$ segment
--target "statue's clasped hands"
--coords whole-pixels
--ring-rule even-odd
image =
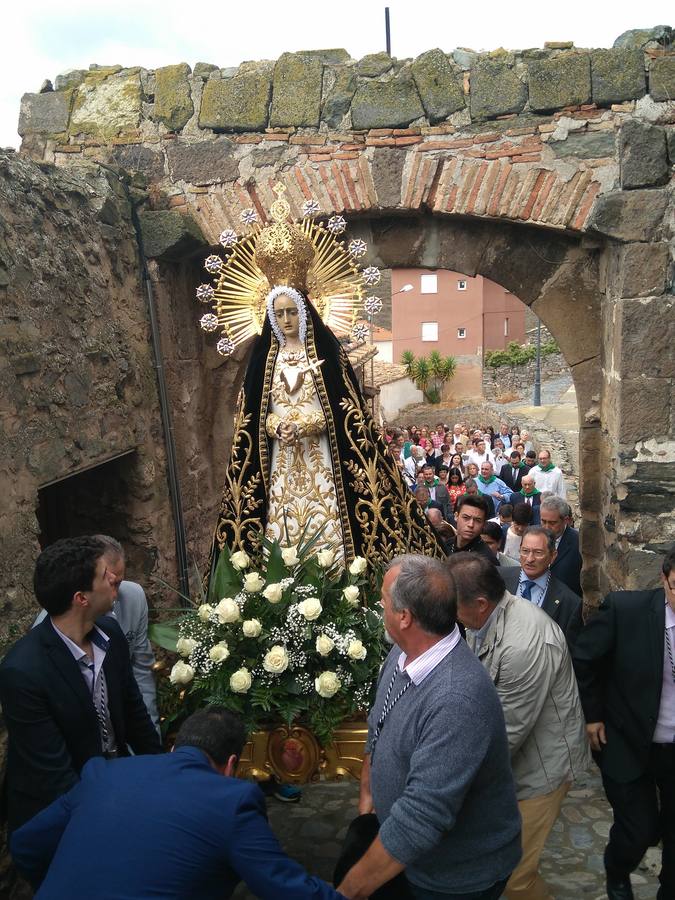
[[[282,444],[290,446],[296,442],[298,429],[297,424],[290,422],[281,422],[277,428],[277,433]]]

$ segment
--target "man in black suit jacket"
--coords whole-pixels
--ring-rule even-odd
[[[675,895],[675,662],[675,550],[674,546],[665,556],[662,571],[663,589],[610,593],[583,630],[574,648],[573,657],[590,741],[601,769],[605,791],[615,815],[605,854],[608,896],[613,900],[630,900],[633,896],[629,877],[648,848],[662,841],[663,851],[658,900],[671,900]]]
[[[499,473],[499,478],[509,487],[512,492],[516,493],[520,491],[523,476],[527,474],[528,471],[521,461],[521,454],[517,451],[512,451],[509,457],[510,462],[502,467]]]
[[[547,496],[541,501],[540,512],[540,524],[554,534],[556,541],[557,558],[552,566],[552,571],[556,578],[564,583],[575,594],[582,597],[582,591],[580,577],[582,565],[582,559],[579,548],[579,532],[568,524],[571,517],[571,510],[567,502],[556,496]]]
[[[68,790],[78,781],[81,768],[92,756],[128,756],[127,744],[137,754],[161,752],[161,745],[133,675],[127,642],[118,624],[107,615],[114,605],[115,589],[104,558],[105,546],[96,538],[82,537],[59,541],[42,552],[36,563],[34,586],[37,599],[49,616],[22,638],[10,650],[0,666],[0,699],[9,736],[6,779],[8,825],[11,832]]]
[[[521,568],[505,568],[500,572],[508,590],[514,595],[524,597],[540,606],[558,625],[563,632],[571,650],[583,626],[582,613],[582,601],[551,573],[556,554],[554,537],[550,532],[539,526],[532,526],[525,530],[520,549],[520,558]]]
[[[521,477],[521,487],[519,491],[513,492],[510,496],[509,501],[514,507],[520,503],[526,503],[532,508],[532,525],[540,525],[540,513],[541,495],[535,486],[534,478],[528,471]]]

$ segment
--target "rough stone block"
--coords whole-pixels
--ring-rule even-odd
[[[189,216],[176,211],[167,211],[148,211],[139,213],[145,255],[149,258],[160,258],[170,260],[178,259],[208,244],[197,223]]]
[[[193,75],[196,77],[203,78],[205,81],[211,73],[218,70],[218,65],[201,62],[195,64],[193,71]]]
[[[242,72],[242,66],[237,75],[229,79],[211,78],[205,84],[202,96],[199,118],[200,128],[209,128],[215,131],[230,131],[239,132],[264,130],[268,123],[268,110],[271,87],[271,70],[269,66],[262,66]]]
[[[655,101],[671,101],[675,99],[675,56],[665,56],[659,58],[653,59],[650,64],[649,75],[649,93]]]
[[[286,147],[268,147],[270,148],[257,149],[253,150],[250,155],[251,164],[255,168],[259,168],[274,165],[279,162],[281,158],[286,154]]]
[[[647,124],[634,120],[628,120],[622,125],[619,135],[620,173],[621,186],[625,189],[648,187],[664,184],[669,180],[670,172],[668,162],[664,128]]]
[[[318,60],[324,65],[340,65],[352,61],[349,54],[344,48],[332,48],[328,49],[304,51],[300,51],[301,55]]]
[[[363,57],[357,64],[357,70],[359,75],[370,77],[376,77],[384,74],[392,69],[393,65],[393,59],[385,51],[380,53],[370,54]]]
[[[588,231],[595,231],[622,242],[649,241],[659,237],[662,228],[664,215],[668,202],[668,193],[662,189],[643,190],[615,191],[599,196],[588,226]]]
[[[548,112],[567,106],[589,103],[591,95],[590,58],[587,53],[565,53],[556,57],[543,60],[532,60],[527,63],[529,75],[529,95],[531,108],[535,111]]]
[[[158,68],[156,72],[154,119],[162,123],[171,131],[179,131],[185,126],[194,113],[194,108],[188,79],[191,72],[190,67],[184,63]]]
[[[140,125],[142,97],[141,81],[139,70],[129,70],[117,71],[113,69],[98,69],[90,71],[76,92],[69,127],[70,135],[84,134],[108,140],[115,136],[135,131]]]
[[[599,106],[606,106],[626,100],[637,99],[646,94],[646,77],[644,59],[644,54],[639,50],[616,48],[614,49],[600,49],[591,51],[591,65],[592,99]]]
[[[668,157],[669,161],[672,166],[675,166],[675,126],[666,128],[666,138]]]
[[[284,53],[277,62],[274,71],[272,101],[270,116],[271,127],[280,126],[318,127],[320,118],[323,65],[320,59],[301,53]]]
[[[368,81],[358,86],[352,104],[352,121],[354,129],[361,129],[405,127],[415,120],[424,116],[424,110],[414,83],[409,74],[401,73],[398,77],[385,81]]]
[[[21,101],[18,131],[22,137],[31,132],[41,132],[51,134],[63,133],[67,130],[70,105],[70,98],[68,94],[59,92],[53,92],[45,94],[24,94]]]
[[[527,99],[527,88],[512,68],[497,60],[482,58],[471,68],[471,78],[470,101],[472,119],[487,119],[509,114],[521,112]]]
[[[374,153],[371,171],[378,199],[378,205],[382,208],[391,208],[399,206],[401,202],[401,192],[403,173],[406,155],[405,151],[392,148],[376,148]]]
[[[563,157],[572,156],[585,159],[590,158],[594,159],[611,157],[615,156],[615,135],[613,131],[600,131],[596,132],[571,132],[566,139],[561,141],[550,141],[548,145],[557,157]]]
[[[141,173],[151,182],[160,180],[164,175],[164,155],[145,146],[133,144],[135,145],[118,145],[113,148],[111,156],[114,161],[123,168],[132,173]]]
[[[650,44],[657,44],[666,45],[672,43],[673,31],[671,27],[662,25],[649,29],[635,29],[629,30],[621,34],[615,41],[613,46],[616,48],[634,48],[641,49]]]
[[[415,59],[412,65],[412,74],[427,117],[431,123],[442,121],[465,106],[463,89],[445,53],[438,48],[424,53]]]
[[[619,441],[623,443],[631,443],[669,434],[670,424],[671,383],[668,378],[655,378],[644,375],[636,378],[622,378],[620,400],[619,431]],[[639,353],[644,359],[644,347],[640,347]],[[623,357],[629,351],[624,346]]]
[[[357,87],[357,80],[353,67],[342,67],[324,69],[324,96],[321,115],[321,119],[331,129],[339,127],[344,117],[348,112]]]
[[[56,76],[55,83],[55,91],[65,91],[79,86],[87,74],[87,70],[81,70],[70,70]]]
[[[638,378],[646,374],[656,379],[666,380],[675,377],[675,354],[671,351],[675,343],[675,299],[671,296],[640,300],[622,300],[617,307],[621,320],[621,346],[620,357],[617,364],[622,379]]]
[[[627,298],[654,297],[662,295],[666,290],[669,283],[670,249],[668,243],[653,243],[651,244],[633,244],[623,245],[617,248],[616,267],[611,280],[610,291],[612,296]],[[656,321],[661,317],[656,316]]]
[[[167,146],[167,155],[171,174],[174,181],[184,181],[197,185],[202,185],[235,180],[239,175],[238,162],[234,155],[234,144],[228,138],[219,138],[212,141],[205,141],[195,144],[182,144],[175,141]]]

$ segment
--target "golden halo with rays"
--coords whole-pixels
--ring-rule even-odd
[[[256,262],[256,242],[263,228],[256,221],[247,236],[237,240],[234,232],[228,232],[227,259],[219,265],[215,288],[203,284],[198,290],[198,296],[214,304],[215,316],[208,314],[202,317],[202,327],[207,331],[221,330],[222,336],[217,348],[222,355],[229,356],[243,341],[261,332],[265,320],[267,295],[273,286]],[[325,324],[338,336],[350,334],[361,312],[365,292],[362,274],[352,254],[330,229],[324,223],[316,222],[309,213],[296,228],[313,244],[315,255],[306,277],[307,295]],[[365,242],[357,241],[360,246],[358,256],[365,254]],[[345,224],[341,217],[334,217],[341,220],[334,228],[344,230]],[[277,184],[275,192],[279,198],[285,188]]]

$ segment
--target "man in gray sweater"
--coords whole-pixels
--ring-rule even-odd
[[[349,898],[365,898],[404,869],[415,900],[497,900],[520,857],[520,824],[503,714],[497,694],[485,669],[461,638],[456,622],[457,595],[454,580],[445,564],[429,557],[405,555],[391,561],[381,586],[385,628],[394,645],[381,670],[376,700],[369,716],[369,738],[363,766],[359,812],[376,812],[381,826],[379,835],[359,862],[347,874],[338,890]]]

